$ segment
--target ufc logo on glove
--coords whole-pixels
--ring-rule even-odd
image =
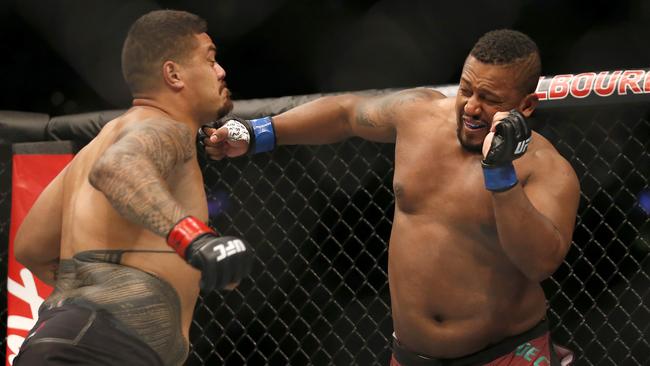
[[[529,138],[525,140],[518,143],[515,150],[515,154],[521,154],[526,151],[527,147],[531,140],[530,136]]]
[[[191,216],[187,216],[180,220],[170,231],[167,238],[168,245],[175,249],[177,253],[191,265],[201,271],[200,289],[204,291],[210,291],[223,288],[228,285],[239,282],[250,273],[253,257],[252,251],[245,240],[231,236],[220,236],[211,228],[198,218]]]
[[[214,253],[218,251],[221,253],[216,257],[216,261],[220,261],[225,258],[236,253],[245,252],[246,248],[242,241],[238,239],[233,240],[229,240],[226,245],[222,244],[216,245],[213,249]]]

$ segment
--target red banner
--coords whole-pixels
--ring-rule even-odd
[[[44,299],[49,295],[52,289],[32,275],[32,273],[15,260],[13,252],[13,244],[16,233],[25,216],[41,192],[49,183],[67,164],[73,158],[73,154],[18,154],[13,156],[12,165],[12,199],[8,256],[8,304],[6,365],[11,365],[13,360],[26,336],[37,320],[39,307]]]

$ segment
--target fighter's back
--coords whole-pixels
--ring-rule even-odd
[[[45,189],[30,209],[16,235],[14,254],[33,274],[56,288],[39,309],[39,320],[19,356],[31,364],[45,364],[42,359],[54,357],[62,364],[79,364],[78,359],[108,360],[104,364],[148,364],[181,365],[187,359],[189,329],[199,290],[232,289],[249,273],[253,256],[242,239],[229,236],[222,237],[207,225],[207,206],[202,177],[196,157],[195,133],[201,125],[222,117],[233,108],[229,91],[225,84],[225,71],[216,61],[216,47],[207,33],[205,21],[196,15],[181,11],[161,10],[144,14],[130,28],[121,55],[123,75],[133,97],[131,109],[108,124]]]
[[[102,155],[124,131],[126,127],[136,125],[143,120],[160,117],[160,112],[142,108],[133,108],[123,115],[109,122],[95,139],[80,151],[65,172],[64,189],[62,257],[68,257],[83,250],[104,249],[153,249],[170,250],[162,237],[125,218],[116,211],[104,195],[90,184],[89,175],[93,166]],[[197,162],[192,160],[180,166],[166,178],[166,182],[173,197],[179,202],[193,215],[207,222],[207,206],[202,187],[202,180]],[[190,192],[190,188],[202,188]]]
[[[62,174],[63,191],[61,259],[66,260],[90,251],[121,251],[120,265],[133,267],[162,279],[172,286],[180,299],[182,331],[187,340],[193,310],[199,291],[200,272],[189,265],[167,245],[165,239],[142,226],[122,216],[111,204],[104,193],[94,188],[89,180],[89,176],[97,162],[110,147],[124,134],[126,130],[146,121],[158,118],[166,118],[161,112],[149,108],[135,107],[106,125],[94,140],[80,151]],[[172,196],[190,213],[203,221],[207,221],[207,207],[201,175],[196,159],[191,159],[180,165],[166,177],[166,184]],[[129,194],[128,189],[137,187],[123,186],[124,194]]]

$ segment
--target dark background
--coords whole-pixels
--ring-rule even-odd
[[[208,21],[209,32],[219,49],[218,59],[227,72],[227,81],[235,99],[243,99],[324,92],[456,83],[465,57],[476,39],[486,31],[498,28],[514,28],[524,31],[537,41],[541,49],[545,75],[650,66],[650,2],[641,0],[619,1],[505,0],[496,1],[370,0],[269,0],[265,1],[223,0],[180,1],[162,0],[111,1],[103,0],[38,1],[34,0],[0,0],[0,67],[3,82],[0,109],[48,113],[52,116],[107,109],[127,108],[130,97],[121,76],[119,62],[121,46],[129,25],[144,12],[159,8],[177,8],[197,13]]]

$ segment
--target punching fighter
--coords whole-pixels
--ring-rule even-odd
[[[535,91],[541,71],[541,62],[537,45],[527,36],[511,29],[487,32],[477,42],[464,62],[457,97],[449,98],[434,90],[420,88],[374,97],[344,95],[324,97],[275,116],[250,121],[227,117],[225,124],[203,129],[208,154],[214,159],[272,150],[275,145],[315,144],[333,143],[355,136],[378,142],[395,143],[395,161],[393,182],[395,209],[389,247],[388,270],[394,330],[392,365],[559,365],[560,356],[551,341],[546,320],[546,300],[540,282],[549,277],[562,262],[570,246],[579,200],[579,182],[572,167],[543,136],[529,129],[526,120],[534,111],[538,102]],[[565,366],[573,356],[561,352]]]
[[[189,350],[189,329],[199,292],[234,287],[249,273],[252,259],[251,249],[242,238],[220,236],[207,225],[208,211],[202,176],[196,157],[195,132],[199,126],[223,116],[233,108],[225,81],[225,71],[216,61],[216,48],[206,31],[206,21],[190,13],[167,10],[148,13],[132,24],[121,53],[123,74],[133,95],[132,107],[122,115],[111,121],[100,132],[45,189],[29,212],[16,235],[15,257],[41,279],[56,288],[39,309],[39,318],[14,361],[14,365],[106,365],[182,365]]]

